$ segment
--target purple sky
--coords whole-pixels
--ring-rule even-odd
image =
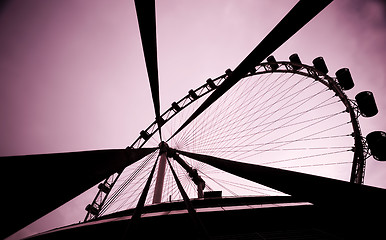
[[[97,0],[89,1],[72,0],[62,1],[34,0],[26,1],[12,0],[0,14],[0,155],[18,155],[126,147],[133,142],[141,130],[153,121],[154,116],[133,1],[124,0],[108,1]],[[157,24],[161,111],[166,110],[170,104],[185,95],[189,89],[202,85],[207,78],[221,75],[227,67],[234,69],[297,2],[288,0],[244,1],[229,0],[205,1],[179,1],[166,0],[157,2]],[[297,52],[304,63],[310,65],[314,57],[323,56],[332,75],[340,68],[348,66],[357,85],[346,93],[352,100],[358,92],[368,90],[374,93],[380,114],[370,119],[360,118],[363,135],[375,130],[386,130],[386,101],[383,96],[386,92],[385,44],[386,40],[386,8],[382,0],[340,0],[334,2],[273,54],[277,60],[287,60],[292,53]],[[29,233],[82,220],[85,213],[84,206],[92,200],[89,193],[83,195],[77,203],[64,207],[22,232],[19,236],[24,236]],[[386,163],[379,163],[370,158],[367,162],[365,184],[386,188]]]

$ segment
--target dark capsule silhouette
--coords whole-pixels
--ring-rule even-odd
[[[271,57],[270,55],[267,59],[267,63],[268,61],[269,65],[273,71],[277,70],[279,66],[277,63],[276,58],[275,60],[274,56],[271,55]]]
[[[369,91],[365,91],[358,93],[355,97],[358,107],[362,116],[367,117],[371,117],[375,116],[378,112],[378,111],[373,94]]]
[[[188,93],[189,93],[189,97],[193,100],[199,99],[198,98],[198,97],[196,93],[195,94],[194,90],[191,89]]]
[[[146,142],[150,137],[150,135],[144,130],[143,129],[140,133],[140,135]]]
[[[348,90],[353,88],[354,87],[354,83],[350,72],[348,68],[341,68],[343,69],[339,69],[335,74],[337,79],[339,83],[339,84],[343,90]]]
[[[174,102],[171,104],[174,111],[177,112],[181,111],[181,107],[175,102]]]
[[[324,60],[323,57],[318,57],[316,58],[312,61],[315,68],[321,72],[325,74],[329,73],[328,72],[328,69]]]
[[[215,89],[217,86],[216,86],[211,78],[208,78],[210,79],[206,79],[208,80],[206,81],[208,85],[211,89]]]
[[[382,131],[376,131],[369,133],[366,137],[367,143],[372,155],[373,155],[374,158],[380,161],[386,161],[386,133]]]
[[[296,70],[300,69],[302,67],[297,65],[301,65],[302,63],[297,53],[295,53],[293,54],[289,57],[290,62],[295,64],[296,65],[292,65],[293,69]]]
[[[93,215],[97,215],[99,214],[99,210],[94,206],[93,206],[90,204],[88,204],[85,209],[87,211]]]

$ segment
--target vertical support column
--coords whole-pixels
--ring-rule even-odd
[[[160,203],[162,198],[162,194],[164,182],[165,173],[167,157],[167,145],[165,142],[161,142],[159,146],[160,146],[160,159],[158,169],[157,176],[154,193],[153,198],[153,204],[158,203]]]

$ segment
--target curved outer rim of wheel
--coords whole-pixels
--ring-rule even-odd
[[[249,72],[245,77],[262,74],[271,73],[289,73],[296,74],[311,78],[323,84],[335,93],[335,94],[345,106],[350,117],[353,130],[354,144],[354,153],[351,173],[350,182],[358,184],[363,184],[364,178],[366,161],[367,157],[366,150],[366,143],[362,135],[358,119],[359,115],[359,111],[354,100],[350,100],[339,85],[336,79],[318,70],[312,66],[284,61],[280,61],[277,68],[272,68],[269,62],[261,63]],[[213,79],[208,79],[206,83],[192,91],[196,94],[189,93],[164,112],[161,116],[162,126],[184,109],[197,100],[206,95],[214,90],[228,77],[227,73]],[[154,120],[144,131],[145,135],[140,135],[128,148],[142,148],[147,142],[158,130],[157,120]],[[99,189],[91,205],[101,209],[109,194]],[[104,181],[104,184],[108,184],[111,190],[122,172],[111,176]],[[88,211],[84,221],[86,221],[97,218],[99,215],[93,215]]]

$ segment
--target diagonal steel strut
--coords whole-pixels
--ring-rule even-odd
[[[331,0],[300,0],[280,22],[275,27],[256,47],[234,70],[230,75],[202,104],[180,127],[168,140],[168,141],[176,135],[218,99],[241,79],[257,65],[260,63],[273,52],[284,43],[313,18],[329,4],[333,1]]]
[[[187,164],[176,152],[176,151],[172,149],[168,149],[168,157],[171,157],[183,167],[188,173],[193,182],[197,185],[198,198],[202,198],[204,197],[204,193],[203,191],[205,187],[205,182],[198,174],[198,173],[197,169],[194,169]]]
[[[160,136],[162,139],[161,130],[162,123],[160,115],[160,108],[159,85],[158,69],[157,58],[157,48],[156,25],[156,20],[155,1],[151,0],[147,1],[135,0],[135,4],[137,15],[138,22],[146,65],[152,96],[154,108]]]
[[[2,216],[6,219],[0,232],[0,238],[3,238],[17,231],[53,210],[87,190],[113,174],[120,171],[156,150],[156,148],[145,148],[141,149],[114,149],[76,152],[30,155],[20,156],[0,157],[2,165],[0,169],[0,180],[4,183],[2,191],[7,193],[8,197],[1,198],[0,203],[2,206],[6,206],[2,211]],[[16,172],[19,175],[17,181],[8,181],[13,178]],[[28,204],[25,202],[28,197]]]
[[[205,155],[176,150],[180,154],[212,166],[232,174],[278,190],[291,195],[299,199],[306,200],[331,212],[338,211],[347,214],[347,216],[352,216],[352,214],[365,217],[371,217],[371,213],[375,211],[386,211],[386,190],[379,188],[364,185],[360,185],[344,181],[302,173],[286,170],[234,161]],[[358,208],[361,214],[353,210]]]
[[[178,188],[182,196],[187,209],[192,220],[194,224],[197,229],[198,233],[202,239],[209,239],[209,236],[204,226],[198,216],[190,201],[189,197],[187,195],[172,166],[168,158],[167,161],[177,185]]]

